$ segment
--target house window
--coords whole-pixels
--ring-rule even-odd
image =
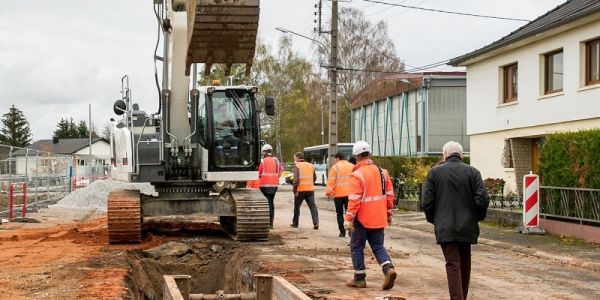
[[[503,103],[507,103],[516,101],[518,96],[518,66],[516,63],[503,67]]]
[[[600,83],[600,39],[595,39],[586,43],[586,85],[596,84]]]
[[[545,55],[545,94],[549,94],[563,91],[563,49],[556,51],[552,52]]]

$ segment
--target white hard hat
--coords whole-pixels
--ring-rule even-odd
[[[266,144],[262,146],[261,151],[262,152],[268,151],[272,151],[272,146],[268,144]]]
[[[370,145],[365,141],[358,141],[354,143],[352,151],[352,155],[358,155],[367,152],[370,154],[372,153]]]

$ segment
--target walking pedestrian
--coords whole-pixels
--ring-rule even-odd
[[[290,226],[296,228],[299,226],[300,207],[303,201],[305,200],[310,210],[313,224],[313,229],[318,230],[319,226],[318,211],[315,203],[314,194],[314,183],[316,180],[316,175],[314,165],[304,161],[302,152],[294,153],[295,166],[293,172],[294,180],[293,178],[294,205],[294,213],[292,222]]]
[[[328,199],[333,197],[337,218],[338,227],[340,232],[338,237],[346,237],[346,231],[344,227],[344,214],[347,210],[348,205],[349,183],[349,176],[353,171],[354,165],[346,160],[343,154],[337,152],[335,156],[336,162],[330,169],[328,176],[326,192],[325,192]]]
[[[477,221],[482,221],[485,217],[489,203],[489,198],[479,171],[463,162],[463,148],[459,143],[451,141],[444,145],[443,149],[444,163],[434,167],[430,171],[426,181],[421,200],[421,208],[425,213],[427,221],[434,224],[436,241],[440,245],[446,261],[446,271],[450,298],[463,300],[467,298],[469,286],[471,266],[471,244],[476,244],[480,233]]]
[[[351,232],[351,241],[350,241],[352,261],[354,269],[354,278],[346,283],[347,287],[366,288],[366,270],[364,260],[364,250],[367,240],[385,276],[382,289],[387,290],[393,287],[397,275],[391,260],[384,246],[384,228],[390,224],[393,211],[394,194],[391,180],[387,172],[374,164],[371,158],[371,147],[366,141],[359,141],[354,144],[352,154],[356,157],[357,162],[349,179],[349,200],[348,209],[345,216],[345,228]]]
[[[281,173],[281,166],[278,160],[273,157],[273,150],[271,145],[265,143],[261,150],[263,157],[258,169],[259,175],[260,190],[267,199],[268,200],[270,220],[270,228],[273,228],[274,216],[274,199],[278,188],[279,180]]]

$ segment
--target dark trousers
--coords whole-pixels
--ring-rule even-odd
[[[261,187],[260,189],[264,196],[267,198],[269,207],[270,222],[270,226],[273,227],[274,217],[274,198],[277,190],[276,186],[275,188],[270,187],[266,188],[265,187]]]
[[[352,261],[355,272],[354,279],[358,281],[363,281],[366,277],[366,271],[364,260],[364,250],[367,240],[378,263],[381,265],[383,273],[386,274],[390,268],[394,268],[390,258],[384,246],[384,228],[376,229],[371,229],[363,227],[355,218],[354,225],[354,229],[351,233],[351,240],[350,242]]]
[[[463,243],[457,242],[455,243],[444,243],[440,244],[446,261],[446,269],[449,292],[452,300],[456,299],[463,300],[467,298],[469,286],[471,266],[471,245],[468,243]]]
[[[298,192],[294,200],[294,212],[292,224],[297,227],[299,223],[300,207],[303,201],[307,201],[306,202],[310,210],[311,215],[314,226],[318,226],[319,222],[318,215],[318,211],[317,207],[315,203],[314,194],[314,190],[309,192]]]
[[[347,210],[348,204],[348,197],[340,197],[338,198],[334,198],[334,201],[337,218],[338,227],[341,234],[345,234],[344,221],[343,215],[344,215]]]

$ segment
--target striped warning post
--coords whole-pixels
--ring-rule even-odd
[[[531,173],[524,176],[523,183],[523,199],[524,203],[523,208],[523,226],[526,228],[539,227],[539,177],[536,175]]]

